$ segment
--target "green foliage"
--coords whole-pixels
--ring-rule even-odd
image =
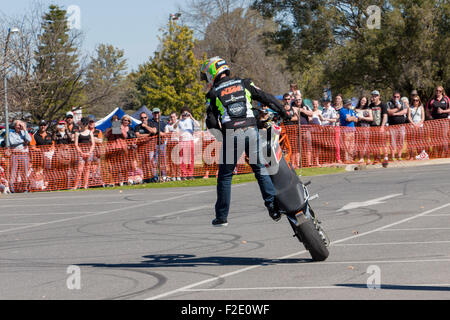
[[[129,89],[129,82],[127,79],[127,61],[124,57],[124,51],[107,44],[99,44],[96,49],[96,55],[92,58],[87,70],[85,79],[86,87],[86,95],[87,99],[85,106],[89,108],[91,113],[95,115],[102,116],[109,113],[118,106],[123,104]]]
[[[428,98],[437,84],[449,85],[449,54],[448,56],[450,6],[448,1],[430,0],[413,0],[371,1],[342,0],[324,1],[256,0],[253,6],[266,16],[273,17],[279,22],[281,27],[276,31],[267,35],[270,41],[285,48],[293,48],[287,57],[288,63],[299,72],[301,80],[299,84],[308,93],[316,93],[321,89],[318,81],[311,81],[311,74],[325,82],[330,82],[334,92],[348,92],[352,94],[361,94],[374,89],[380,90],[387,95],[397,89],[407,94],[415,88],[424,99]],[[378,5],[382,11],[381,29],[370,29],[367,25],[368,14],[366,9],[371,5]]]
[[[37,120],[44,119],[54,119],[57,114],[61,114],[77,104],[82,95],[82,73],[78,62],[77,47],[75,41],[76,37],[69,30],[66,11],[61,9],[57,6],[51,5],[48,12],[43,16],[41,26],[42,30],[39,36],[39,44],[35,55],[36,59],[35,76],[37,83],[33,93],[34,99],[34,107],[31,111],[33,118]]]
[[[199,71],[201,62],[195,58],[193,50],[194,48],[193,31],[186,27],[178,25],[173,22],[168,25],[168,33],[163,34],[163,38],[160,39],[161,43],[161,48],[150,61],[140,66],[137,72],[129,76],[135,84],[141,103],[150,108],[159,107],[164,115],[174,111],[180,112],[182,107],[187,106],[190,108],[196,118],[201,118],[204,111],[204,88],[199,79]]]
[[[257,11],[239,7],[232,10],[220,11],[216,13],[212,12],[209,17],[211,21],[207,26],[202,40],[198,41],[197,52],[206,53],[208,57],[219,56],[227,61],[230,66],[232,71],[232,75],[245,78],[250,78],[260,87],[264,90],[276,94],[284,94],[289,88],[289,82],[292,76],[287,70],[283,59],[276,55],[271,55],[262,37],[265,32],[275,31],[276,27],[272,20],[263,18]],[[225,1],[231,5],[234,1]],[[198,13],[200,16],[203,12]]]

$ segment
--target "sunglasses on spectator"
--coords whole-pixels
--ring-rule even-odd
[[[436,92],[442,93],[444,91],[440,90],[436,90]]]
[[[413,99],[414,102],[419,102],[421,100],[417,99]]]
[[[148,119],[148,117],[141,117],[141,119]]]

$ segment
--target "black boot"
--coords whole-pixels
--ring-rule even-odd
[[[269,214],[270,217],[276,222],[280,221],[281,217],[281,214],[278,209],[274,202],[272,203],[267,206],[267,207]]]

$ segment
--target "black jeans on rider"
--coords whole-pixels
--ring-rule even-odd
[[[258,182],[261,193],[267,208],[275,201],[275,190],[263,160],[262,148],[257,128],[253,127],[243,129],[229,130],[223,136],[223,141],[217,184],[217,201],[215,206],[216,218],[220,220],[227,220],[230,207],[233,172],[244,151],[249,159],[250,165]]]

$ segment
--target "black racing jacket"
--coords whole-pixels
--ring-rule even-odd
[[[289,117],[280,102],[273,96],[264,92],[259,88],[249,79],[231,78],[227,76],[217,81],[211,89],[206,95],[207,115],[206,124],[209,129],[218,129],[220,130],[244,128],[257,125],[256,110],[253,105],[253,100],[257,101],[277,112],[285,119]]]

